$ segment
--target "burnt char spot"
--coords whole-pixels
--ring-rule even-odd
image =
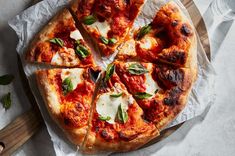
[[[118,133],[120,138],[125,141],[130,141],[134,139],[139,135],[137,134],[133,134],[135,135],[128,136],[121,132]]]
[[[160,79],[165,88],[169,89],[177,85],[180,85],[184,78],[184,72],[180,69],[169,69],[165,70],[161,70],[158,74],[159,81]]]
[[[182,65],[186,63],[186,53],[184,51],[180,51],[172,50],[174,51],[170,52],[170,54],[159,56],[163,59],[164,59],[170,63],[177,63]]]
[[[163,103],[170,106],[174,104],[174,102],[173,98],[164,98],[163,102],[165,102]]]
[[[175,20],[170,24],[174,27],[178,25],[178,22],[179,21]]]
[[[167,80],[171,82],[171,83],[176,85],[177,83],[183,80],[183,74],[180,69],[176,69],[178,70],[170,70],[166,73],[165,78]]]
[[[168,97],[166,98],[164,98],[163,103],[166,105],[170,106],[177,105],[179,101],[180,93],[181,95],[182,91],[179,87],[174,87],[176,88],[172,88],[168,93]]]
[[[106,140],[107,141],[109,141],[113,139],[113,137],[111,135],[110,136],[106,130],[102,130],[100,134],[102,138]]]
[[[181,32],[183,35],[188,36],[191,34],[191,31],[188,25],[184,24],[183,24],[181,28]]]
[[[70,124],[70,120],[68,118],[64,118],[64,123],[65,125],[69,125]]]
[[[172,97],[180,96],[178,95],[183,92],[182,91],[179,87],[178,87],[173,88],[171,91],[170,89],[169,95]]]

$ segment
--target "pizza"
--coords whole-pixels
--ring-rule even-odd
[[[132,95],[130,94],[115,72],[115,66],[112,64],[110,64],[107,69],[105,75],[101,81],[101,85],[93,105],[93,111],[87,138],[84,143],[84,147],[81,148],[85,153],[94,154],[92,153],[112,151],[120,152],[133,150],[138,148],[159,134],[159,132],[153,123],[145,121],[142,117],[143,115],[143,111],[136,102]]]
[[[116,71],[122,81],[127,87],[129,92],[133,95],[139,105],[143,110],[145,115],[144,118],[147,121],[154,123],[159,130],[161,130],[167,125],[181,112],[184,107],[193,82],[195,78],[192,78],[193,71],[188,68],[176,68],[176,67],[164,64],[159,64],[155,65],[151,63],[130,62],[126,63],[122,62],[116,62]]]
[[[196,57],[196,39],[193,28],[188,19],[184,15],[178,6],[174,2],[170,2],[161,8],[157,13],[152,22],[148,24],[137,30],[134,30],[134,35],[127,41],[124,44],[120,49],[118,54],[117,59],[125,61],[125,60],[130,59],[144,62],[148,62],[155,63],[162,62],[176,66],[183,67],[196,67],[197,58]]]
[[[71,8],[77,18],[83,25],[86,30],[90,35],[101,51],[104,56],[108,56],[114,53],[115,49],[117,48],[119,44],[123,42],[125,37],[128,33],[135,19],[139,12],[141,7],[144,3],[144,0],[76,0],[72,3]]]
[[[75,22],[70,13],[67,9],[64,9],[55,16],[37,35],[32,42],[26,54],[26,60],[33,62],[45,63],[58,66],[71,67],[85,67],[94,66],[94,60],[92,56],[91,50],[86,43],[83,38],[80,32],[76,27]]]
[[[79,145],[83,142],[88,126],[88,121],[91,108],[91,104],[93,95],[95,88],[95,83],[100,71],[99,69],[93,68],[75,68],[71,69],[54,69],[40,70],[36,72],[36,77],[38,86],[46,104],[46,106],[49,111],[51,116],[58,124],[64,131],[68,137],[74,144]]]
[[[26,54],[26,59],[35,62],[58,66],[54,69],[45,69],[37,71],[36,76],[38,87],[50,115],[64,132],[72,143],[78,146],[80,151],[87,154],[94,154],[108,152],[122,152],[131,151],[139,148],[158,136],[163,129],[172,122],[185,107],[193,85],[197,78],[197,42],[194,29],[190,22],[175,3],[171,1],[160,8],[150,24],[137,29],[131,28],[134,21],[144,2],[143,0],[74,0],[69,6],[71,10],[64,9],[51,20],[35,38]],[[94,50],[94,45],[87,43],[84,35],[89,35],[105,56],[111,60],[110,64],[102,59],[98,61],[93,58],[100,52]],[[119,51],[113,60],[112,55],[115,50]]]

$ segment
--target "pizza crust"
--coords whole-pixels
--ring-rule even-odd
[[[163,130],[166,126],[170,124],[182,111],[185,107],[188,101],[189,93],[190,95],[193,83],[193,80],[190,75],[189,77],[186,78],[184,84],[183,84],[187,89],[184,90],[180,95],[178,99],[178,104],[172,107],[171,112],[170,110],[170,114],[166,115],[168,116],[163,118],[158,122],[156,124],[157,129],[159,129],[159,131]],[[189,72],[189,76],[191,73],[192,72]]]
[[[89,134],[84,146],[82,147],[81,151],[86,154],[95,154],[99,153],[116,152],[123,152],[132,151],[137,149],[141,147],[150,141],[158,136],[159,136],[160,133],[156,130],[152,130],[140,135],[138,135],[138,137],[133,140],[127,142],[121,141],[113,143],[114,142],[106,142],[96,138],[97,137],[93,134]]]

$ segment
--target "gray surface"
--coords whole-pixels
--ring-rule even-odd
[[[202,121],[203,118],[197,118],[190,121],[185,124],[166,140],[161,142],[157,148],[152,151],[146,151],[146,155],[150,154],[164,156],[173,155],[186,156],[200,156],[221,155],[230,156],[235,155],[235,95],[235,83],[234,79],[235,73],[235,46],[234,42],[235,34],[235,24],[230,22],[221,24],[217,31],[220,37],[209,34],[211,40],[214,45],[220,44],[220,47],[213,48],[215,53],[213,63],[217,73],[216,80],[216,89],[217,97],[216,101]],[[15,48],[17,43],[17,39],[15,34],[7,25],[6,21],[12,18],[18,13],[30,5],[31,1],[29,0],[19,0],[15,1],[11,0],[0,0],[0,35],[0,75],[6,73],[15,73],[16,78],[12,84],[8,86],[0,86],[0,96],[10,91],[13,93],[13,107],[9,110],[5,112],[0,104],[0,129],[13,120],[16,116],[29,109],[30,105],[26,98],[19,78],[16,53]],[[44,128],[20,149],[16,153],[16,155],[54,155],[54,153],[50,138],[45,128]],[[211,0],[195,0],[195,2],[206,19],[207,26],[210,27],[208,12],[207,8]],[[165,143],[170,140],[171,143]]]

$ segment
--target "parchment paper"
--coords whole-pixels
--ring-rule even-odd
[[[68,0],[44,0],[22,12],[9,22],[9,24],[15,31],[19,38],[19,42],[17,48],[17,52],[19,53],[24,69],[24,71],[29,81],[31,89],[35,97],[44,119],[49,133],[54,146],[55,151],[58,156],[69,155],[67,156],[80,155],[78,149],[67,140],[62,131],[51,119],[45,107],[44,103],[40,94],[37,87],[34,75],[35,71],[42,68],[48,68],[48,66],[29,63],[25,61],[24,56],[25,50],[31,40],[34,36],[48,21],[52,16],[62,8],[66,6],[69,2]],[[215,73],[213,68],[206,56],[199,39],[198,40],[198,56],[198,78],[194,86],[190,95],[189,100],[185,109],[180,114],[168,127],[173,126],[188,120],[199,115],[208,107],[213,103],[215,96],[213,91],[214,85],[214,77]],[[144,25],[150,22],[154,16],[156,12],[161,6],[167,2],[167,0],[148,0],[145,4],[142,11],[136,20],[133,27],[139,27]],[[190,17],[188,13],[182,4],[182,3],[177,0],[174,0],[181,8],[184,13],[189,17]],[[157,146],[155,144],[151,146]]]

